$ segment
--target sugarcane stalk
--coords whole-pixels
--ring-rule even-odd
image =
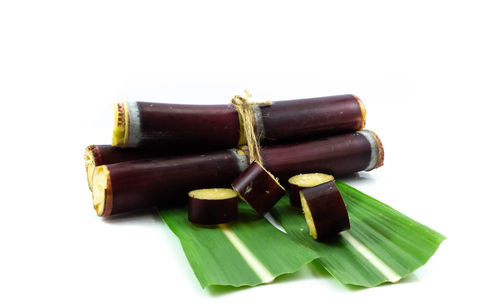
[[[337,136],[295,143],[262,147],[261,152],[263,163],[267,170],[274,174],[284,182],[294,175],[301,173],[312,173],[317,172],[331,174],[336,177],[345,175],[362,170],[369,171],[383,165],[384,157],[384,153],[382,144],[376,134],[367,130],[363,130]]]
[[[117,163],[127,161],[169,156],[173,155],[177,151],[162,149],[150,148],[146,149],[132,148],[121,148],[110,145],[88,145],[85,151],[84,157],[88,183],[91,190],[92,188],[92,180],[94,171],[97,166]]]
[[[113,132],[113,145],[123,147],[164,147],[181,146],[189,148],[196,148],[200,151],[235,147],[246,143],[245,136],[238,113],[232,105],[191,105],[139,102],[123,103],[115,104],[115,120]],[[353,95],[340,95],[323,97],[294,100],[275,101],[272,105],[262,105],[253,107],[256,134],[261,138],[263,144],[269,144],[279,141],[292,141],[306,138],[319,137],[360,130],[364,127],[366,111],[364,106],[360,99]]]
[[[189,190],[207,188],[228,187],[239,174],[246,170],[249,165],[243,150],[231,149],[208,153],[130,161],[99,166],[95,168],[93,179],[93,193],[94,205],[98,214],[104,216],[165,204],[180,198],[185,199]],[[290,177],[299,173],[316,172],[331,174],[337,177],[364,170],[368,171],[383,165],[383,149],[379,139],[373,132],[365,130],[321,139],[284,145],[265,146],[261,148],[263,166],[283,183]]]
[[[94,172],[92,193],[93,191],[94,206],[98,208],[103,207],[102,214],[104,216],[160,205],[165,202],[172,201],[187,197],[187,192],[194,189],[223,187],[228,185],[241,171],[240,160],[246,160],[245,155],[241,156],[234,150],[226,150],[207,154],[192,155],[168,158],[162,158],[151,160],[137,160],[98,166]],[[96,184],[96,182],[109,182],[107,186]],[[103,180],[102,176],[107,176],[110,180]],[[96,199],[104,201],[95,203]],[[110,196],[108,190],[113,192]]]
[[[292,100],[283,101],[274,103],[268,106],[260,106],[260,110],[261,116],[257,116],[257,119],[262,118],[262,131],[258,131],[259,123],[257,120],[257,134],[262,135],[262,144],[285,140],[288,141],[316,138],[360,130],[364,128],[366,115],[366,110],[361,100],[356,95],[338,95],[332,96]]]

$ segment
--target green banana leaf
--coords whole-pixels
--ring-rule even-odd
[[[304,265],[314,260],[324,267],[331,275],[344,284],[371,287],[387,282],[396,282],[408,275],[427,262],[446,237],[346,184],[337,180],[337,185],[344,199],[349,213],[351,228],[326,241],[316,241],[309,235],[309,231],[301,210],[290,205],[288,195],[284,196],[272,210],[272,214],[282,225],[287,234],[283,233],[273,226],[265,219],[261,218],[247,205],[240,201],[239,206],[239,218],[237,222],[211,227],[202,227],[191,224],[187,219],[187,211],[185,207],[164,208],[159,210],[160,215],[170,228],[179,238],[187,258],[202,287],[211,285],[250,286],[271,282],[280,275],[295,272]]]
[[[160,208],[159,213],[162,218],[179,239],[188,260],[198,280],[203,288],[211,285],[250,286],[271,282],[277,277],[284,274],[296,272],[304,265],[319,257],[316,252],[291,239],[284,233],[274,227],[265,219],[260,217],[246,204],[239,202],[239,218],[236,222],[210,227],[195,226],[187,220],[187,209],[183,207]]]
[[[417,222],[375,199],[359,191],[343,182],[337,180],[336,183],[346,204],[351,224],[351,228],[326,241],[316,241],[309,235],[309,231],[302,213],[299,208],[292,207],[289,203],[288,195],[284,196],[272,210],[272,214],[281,224],[291,238],[317,252],[321,256],[317,261],[334,277],[342,283],[366,287],[372,287],[387,282],[396,282],[408,275],[427,262],[437,249],[445,237],[437,232]]]

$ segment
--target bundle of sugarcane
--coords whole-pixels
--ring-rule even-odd
[[[444,237],[431,229],[412,220],[391,208],[367,196],[335,178],[361,171],[369,171],[383,165],[384,155],[382,144],[375,133],[364,129],[366,112],[360,98],[349,95],[260,103],[250,103],[248,97],[235,96],[231,105],[187,105],[139,102],[115,104],[113,145],[93,145],[86,147],[85,164],[95,210],[99,216],[107,216],[157,206],[161,216],[180,239],[187,257],[202,286],[213,285],[254,285],[271,281],[280,275],[296,271],[305,264],[314,261],[322,265],[337,279],[343,283],[372,287],[384,282],[396,282],[422,265],[431,257]],[[281,232],[264,218],[277,217],[286,232]]]

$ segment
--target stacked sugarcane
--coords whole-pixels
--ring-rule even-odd
[[[221,105],[188,105],[140,102],[116,104],[113,137],[113,145],[93,145],[86,147],[85,160],[89,186],[92,191],[94,208],[99,216],[107,216],[155,206],[187,202],[189,220],[196,224],[217,224],[230,222],[236,219],[238,197],[245,201],[261,215],[269,211],[288,189],[292,205],[303,209],[311,235],[317,239],[349,228],[349,218],[334,178],[360,171],[368,171],[383,165],[383,150],[380,140],[373,132],[364,129],[366,111],[360,99],[351,94],[259,104],[250,103],[247,98],[236,96],[249,113],[243,113],[237,104]]]

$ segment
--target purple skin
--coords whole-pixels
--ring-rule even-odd
[[[285,191],[259,163],[253,162],[248,168],[233,181],[232,186],[235,191],[237,191],[241,198],[251,206],[255,211],[261,215],[263,215],[268,212],[285,193]]]
[[[352,132],[346,134],[320,139],[291,144],[268,146],[262,147],[261,152],[262,160],[265,167],[273,174],[278,177],[284,182],[294,175],[301,173],[312,173],[317,172],[331,174],[336,177],[346,175],[355,172],[365,170],[369,164],[372,152],[370,144],[365,136],[356,132]]]
[[[339,176],[366,169],[371,153],[370,145],[364,136],[354,132],[348,134],[291,144],[263,146],[261,151],[265,167],[280,178],[287,178],[302,172],[317,172],[332,173]],[[121,148],[108,145],[91,145],[96,166],[105,165],[128,161],[155,158],[164,158],[181,154],[179,149],[175,151],[171,148],[166,149],[152,148]]]
[[[123,148],[117,147],[110,145],[91,145],[90,148],[94,157],[95,166],[111,164],[128,161],[161,157],[165,157],[173,155],[172,153],[164,150],[156,150],[152,149],[148,150],[132,148]]]
[[[263,144],[275,141],[308,139],[315,138],[359,130],[364,127],[364,120],[359,101],[354,95],[338,95],[332,96],[282,101],[278,101],[269,106],[260,106],[265,134],[262,140]]]
[[[157,147],[170,149],[174,146],[181,146],[187,152],[202,152],[208,149],[215,149],[230,148],[238,146],[240,135],[240,123],[237,111],[230,105],[194,105],[159,103],[143,102],[137,102],[137,106],[141,123],[141,139],[138,147]],[[260,106],[263,127],[262,144],[268,144],[285,141],[292,141],[329,136],[362,129],[364,125],[364,120],[359,100],[353,95],[339,95],[332,96],[291,100],[277,101],[268,106]]]
[[[350,228],[349,216],[344,202],[336,185],[333,181],[331,181],[312,187],[302,189],[301,192],[307,202],[315,226],[318,239],[323,239],[331,236],[339,232]]]
[[[290,203],[293,206],[299,208],[301,208],[300,193],[300,191],[304,188],[297,185],[289,183],[288,186],[289,195]]]
[[[228,105],[192,105],[138,102],[138,109],[141,122],[141,130],[142,138],[139,145],[149,147],[163,147],[170,148],[173,146],[181,146],[189,148],[190,153],[195,148],[202,151],[209,149],[231,148],[238,146],[240,134],[240,127],[238,114],[232,106]]]
[[[111,209],[105,208],[106,215],[110,215],[130,211],[147,208],[158,205],[168,204],[176,200],[187,198],[187,193],[191,190],[203,188],[212,188],[226,186],[240,173],[238,162],[234,154],[229,151],[221,151],[208,154],[194,155],[148,160],[137,160],[107,165],[110,175],[113,196]]]
[[[110,179],[112,190],[112,198],[104,211],[105,216],[119,213],[148,208],[158,205],[167,204],[180,197],[185,197],[189,191],[194,189],[227,186],[241,173],[238,159],[235,154],[229,151],[218,151],[205,154],[157,158],[146,160],[129,161],[112,164],[106,164],[110,173]],[[362,134],[354,132],[348,134],[292,144],[283,145],[265,146],[261,149],[264,166],[282,182],[287,182],[288,178],[300,173],[309,173],[320,172],[330,174],[336,177],[351,174],[355,172],[365,170],[369,164],[372,152],[369,142]],[[136,153],[149,149],[137,149]],[[131,149],[123,149],[125,153]],[[379,145],[379,151],[383,150]],[[267,210],[263,208],[261,212]]]
[[[212,225],[226,223],[236,220],[238,216],[238,197],[236,197],[225,199],[198,199],[193,197],[189,197],[188,208],[188,219],[193,223],[205,225]]]

